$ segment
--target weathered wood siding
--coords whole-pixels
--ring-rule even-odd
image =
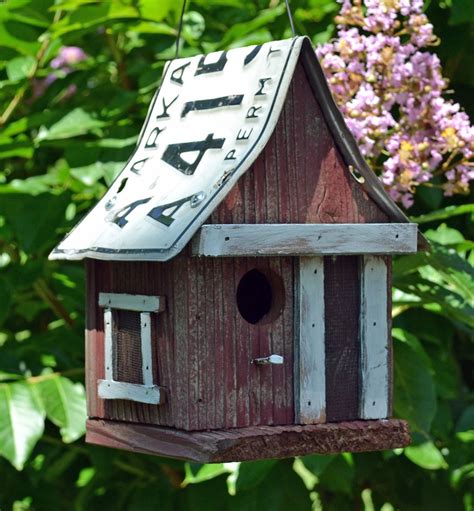
[[[88,375],[87,384],[89,416],[178,427],[183,429],[196,430],[251,426],[263,424],[292,424],[294,419],[293,376],[293,258],[251,258],[225,259],[189,258],[182,254],[168,263],[152,263],[88,261],[89,289],[89,308],[87,341]],[[169,389],[165,404],[158,406],[117,400],[103,401],[97,397],[97,380],[104,377],[103,348],[103,310],[98,307],[98,291],[105,292],[158,295],[167,296],[167,310],[158,314],[152,314],[153,364],[154,384]],[[281,301],[281,312],[275,320],[266,324],[251,325],[242,318],[237,309],[235,295],[239,279],[252,268],[271,271],[283,278],[285,291]],[[284,356],[284,365],[259,366],[251,363],[251,359],[270,355],[274,353]]]
[[[388,218],[372,200],[350,174],[333,140],[307,79],[302,65],[298,63],[282,113],[274,132],[263,152],[211,216],[209,223],[364,223],[389,222]]]
[[[248,258],[224,259],[193,258],[187,250],[167,263],[126,263],[88,262],[88,313],[86,334],[88,410],[89,416],[156,424],[194,430],[250,426],[261,424],[291,424],[294,420],[293,375],[293,342],[295,334],[294,300],[295,262],[291,257],[254,259]],[[209,218],[208,223],[386,223],[389,219],[368,196],[347,170],[314,97],[302,66],[298,64],[282,113],[273,135],[261,155]],[[168,401],[161,407],[120,401],[105,402],[97,397],[97,380],[104,377],[104,340],[103,311],[97,307],[99,292],[132,293],[166,296],[167,311],[156,315],[152,328],[155,383],[169,389]],[[338,339],[336,354],[325,353],[333,365],[326,368],[328,420],[350,419],[358,406],[357,388],[358,380],[351,366],[350,371],[353,387],[348,388],[346,374],[337,364],[337,354],[351,354],[357,339],[358,326],[355,318],[348,319],[346,310],[357,310],[356,285],[353,273],[349,283],[338,275],[338,268],[329,262],[324,274],[331,275],[333,284],[326,286],[326,321],[330,329],[326,331],[326,349],[334,344],[328,342],[330,335]],[[273,269],[284,281],[285,303],[281,314],[269,325],[249,325],[240,317],[235,304],[236,286],[241,276],[249,269],[263,266]],[[249,364],[250,359],[273,353],[283,355],[286,362],[281,366],[257,366]],[[350,401],[348,409],[342,404],[337,395]],[[358,353],[350,364],[359,364]]]

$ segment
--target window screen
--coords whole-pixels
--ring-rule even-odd
[[[140,313],[134,311],[122,310],[115,310],[114,313],[113,355],[114,377],[114,381],[139,384],[143,384],[143,378],[141,336]]]

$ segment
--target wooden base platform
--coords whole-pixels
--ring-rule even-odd
[[[343,452],[358,452],[391,449],[408,445],[410,440],[407,422],[398,419],[346,422],[299,426],[263,426],[226,430],[190,432],[155,426],[89,419],[87,423],[87,431],[86,442],[131,451],[164,456],[202,463],[225,462],[287,457],[312,454],[327,454]]]

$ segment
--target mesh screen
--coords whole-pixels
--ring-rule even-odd
[[[324,280],[325,306],[326,401],[326,414],[328,422],[358,419],[358,411],[360,356],[359,326],[360,302],[359,263],[357,256],[345,256],[335,259],[325,256],[324,261],[325,282]]]
[[[140,313],[123,310],[114,310],[114,347],[113,351],[114,355],[114,378],[116,381],[140,384],[143,383],[142,367],[141,338]]]

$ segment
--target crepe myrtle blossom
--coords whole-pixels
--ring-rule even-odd
[[[60,71],[64,76],[70,74],[73,70],[76,64],[86,59],[87,55],[82,48],[74,46],[63,46],[59,51],[57,56],[50,61],[50,66],[53,70]],[[57,73],[51,73],[41,80],[34,80],[33,85],[33,97],[37,98],[43,95],[46,90],[57,78]],[[77,91],[77,86],[71,83],[67,88],[63,95],[63,99],[72,95]]]
[[[413,195],[418,185],[435,186],[432,180],[440,181],[446,195],[469,192],[469,182],[474,179],[474,129],[468,117],[458,104],[442,96],[449,82],[442,75],[441,65],[437,56],[425,50],[438,43],[431,25],[423,11],[423,0],[338,0],[342,5],[340,15],[335,19],[338,24],[336,39],[317,48],[317,52],[336,101],[370,165],[381,174],[381,178],[392,197],[408,208],[413,204]]]

